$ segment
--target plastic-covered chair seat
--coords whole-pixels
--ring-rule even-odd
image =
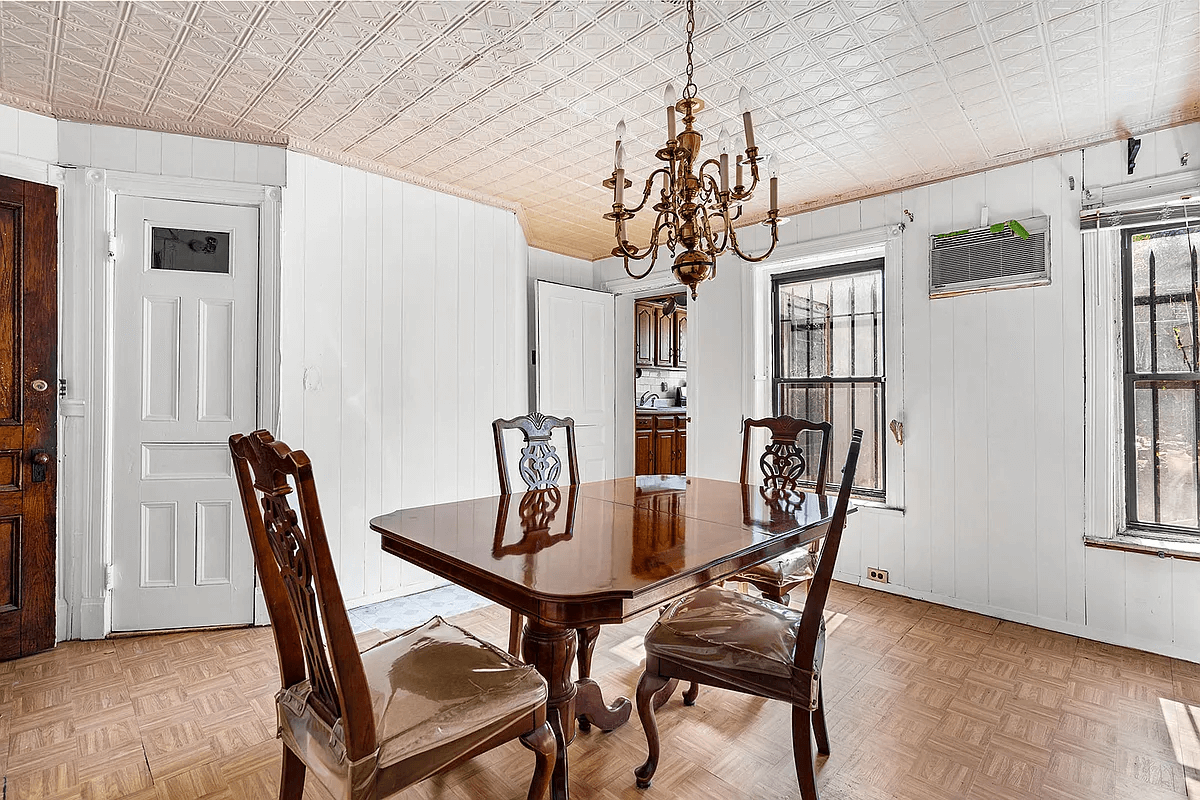
[[[456,761],[465,746],[485,742],[529,715],[547,702],[547,686],[533,667],[519,662],[499,649],[437,616],[421,626],[372,644],[361,652],[378,739],[377,790],[386,794],[429,776]],[[277,693],[280,729],[287,745],[304,755],[311,771],[338,796],[347,796],[354,779],[353,764],[337,755],[345,750],[328,744],[337,741],[342,733],[326,725],[310,706],[311,684],[307,681]]]
[[[802,800],[818,800],[812,738],[816,739],[816,751],[828,755],[830,750],[821,685],[826,637],[824,610],[849,506],[849,498],[861,445],[862,431],[853,430],[837,498],[802,611],[772,601],[714,587],[703,589],[668,606],[643,638],[647,661],[636,691],[637,708],[647,740],[648,758],[635,772],[638,788],[648,788],[658,767],[660,747],[656,710],[661,698],[684,680],[787,702],[792,706],[792,746]]]
[[[558,755],[555,737],[546,719],[547,686],[536,670],[438,617],[396,636],[371,635],[361,644],[352,631],[331,555],[308,455],[275,440],[267,430],[248,435],[234,434],[229,441],[234,470],[279,659],[281,689],[276,696],[278,735],[284,742],[279,791],[280,800],[301,800],[309,771],[339,800],[382,800],[431,775],[516,738],[536,755],[527,800],[542,800]]]
[[[779,585],[792,578],[802,582],[810,581],[815,571],[817,553],[804,548],[800,548],[775,559],[742,571],[734,580],[749,581],[753,579],[757,581],[773,581]]]
[[[711,586],[672,604],[646,634],[644,644],[646,655],[686,665],[715,683],[794,704],[812,705],[810,694],[813,673],[820,674],[824,651],[824,625],[821,626],[812,664],[796,665],[796,647],[803,613],[770,601]]]

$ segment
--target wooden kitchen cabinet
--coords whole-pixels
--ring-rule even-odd
[[[664,314],[660,306],[656,310],[656,344],[654,360],[654,365],[660,367],[675,367],[675,320],[673,314]]]
[[[686,474],[686,416],[670,414],[637,414],[635,426],[635,475],[655,474]]]
[[[661,310],[657,304],[641,301],[635,301],[635,366],[653,366],[655,362],[657,325]]]
[[[685,367],[687,362],[687,310],[683,308],[677,308],[673,315],[674,319],[674,335],[675,339],[674,354],[674,363],[676,367]]]
[[[678,307],[671,314],[664,314],[662,303],[648,301],[635,301],[635,365],[671,368],[685,367],[687,362],[686,338],[687,328],[687,309]]]

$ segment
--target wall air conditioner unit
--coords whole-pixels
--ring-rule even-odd
[[[1017,221],[1029,234],[1028,238],[1021,238],[1006,224],[930,236],[930,297],[935,298],[988,290],[1050,284],[1050,237],[1048,216],[1039,216]]]

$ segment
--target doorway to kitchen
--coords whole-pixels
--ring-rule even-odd
[[[634,306],[634,358],[635,421],[634,463],[636,475],[669,474],[686,475],[688,326],[686,292],[636,299]]]

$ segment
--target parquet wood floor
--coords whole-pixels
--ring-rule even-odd
[[[1167,800],[1200,795],[1200,665],[1111,646],[836,583],[831,595],[825,691],[833,754],[819,765],[818,784],[825,800],[943,800],[947,798],[1081,800]],[[0,762],[4,799],[177,800],[275,797],[281,748],[274,736],[273,696],[279,680],[270,630],[259,628],[65,643],[48,653],[0,665]],[[751,800],[798,797],[790,744],[790,712],[785,705],[705,687],[691,709],[676,697],[659,712],[664,754],[652,788],[636,790],[631,770],[645,758],[645,740],[637,719],[613,733],[581,733],[570,751],[573,797],[588,800],[720,797]],[[411,800],[464,800],[524,797],[533,757],[514,742],[406,791]],[[652,620],[648,617],[602,630],[593,671],[610,696],[631,694],[640,672],[641,636]],[[454,621],[503,646],[507,638],[508,612],[492,606],[460,615]]]

